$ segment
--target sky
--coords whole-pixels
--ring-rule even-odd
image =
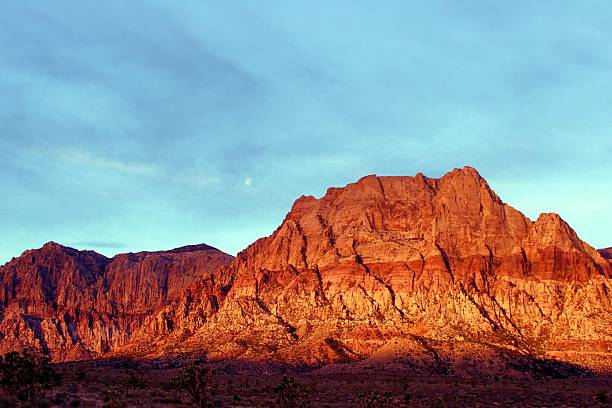
[[[35,1],[0,1],[0,263],[51,240],[80,249],[93,249],[107,255],[131,251],[166,249],[201,241],[233,254],[277,228],[295,199],[303,194],[321,196],[329,186],[342,186],[367,174],[440,176],[455,167],[474,165],[502,199],[534,219],[541,212],[558,212],[594,247],[612,246],[612,7],[608,1],[387,1],[383,2],[349,1]]]

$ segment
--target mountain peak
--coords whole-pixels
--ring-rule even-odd
[[[48,250],[61,250],[68,249],[68,247],[66,247],[58,243],[53,241],[50,241],[46,243],[39,249]]]
[[[541,213],[533,225],[531,230],[532,238],[537,241],[541,247],[553,245],[568,247],[578,247],[582,248],[582,242],[579,238],[576,233],[567,222],[563,220],[559,214],[555,213]]]
[[[483,179],[483,178],[480,174],[477,169],[471,166],[464,166],[460,168],[455,168],[448,173],[446,174],[460,174],[466,176],[467,176],[478,179]]]
[[[532,339],[543,346],[548,339],[580,340],[598,338],[610,327],[609,299],[612,265],[580,238],[558,214],[544,212],[534,222],[501,200],[472,166],[454,169],[440,178],[429,178],[418,172],[415,176],[366,176],[343,187],[328,189],[324,197],[303,196],[298,198],[280,226],[269,236],[258,240],[233,259],[203,243],[164,251],[119,255],[107,260],[51,242],[43,247],[63,254],[33,252],[1,270],[0,304],[10,305],[22,315],[44,316],[44,333],[20,323],[21,337],[33,342],[36,335],[50,350],[61,351],[67,344],[58,334],[73,331],[83,338],[78,340],[96,356],[120,348],[176,350],[175,334],[188,335],[180,350],[201,351],[224,358],[258,356],[265,348],[265,357],[315,363],[334,361],[337,350],[351,350],[351,356],[369,356],[373,351],[370,340],[388,341],[387,333],[412,339],[415,329],[434,339],[485,337],[525,352],[533,352]],[[0,319],[0,334],[11,337],[15,331],[15,320]],[[96,312],[92,337],[91,311]],[[57,313],[69,311],[70,319]],[[68,325],[56,330],[57,322]],[[0,346],[8,339],[0,336]]]

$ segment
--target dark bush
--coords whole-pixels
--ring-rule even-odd
[[[69,404],[69,406],[73,408],[77,408],[81,406],[81,400],[79,399],[72,399]]]
[[[297,382],[292,378],[284,377],[282,382],[271,389],[277,396],[276,401],[279,407],[284,408],[288,408],[305,407],[309,406],[308,391],[307,387]]]
[[[18,399],[32,403],[42,397],[46,391],[50,390],[61,383],[61,377],[52,366],[48,357],[34,355],[24,350],[21,355],[16,352],[12,352],[0,357],[0,383],[5,393],[16,396]]]
[[[171,381],[170,386],[177,389],[182,389],[188,392],[196,406],[203,408],[207,408],[212,406],[211,397],[216,393],[212,385],[213,370],[207,367],[203,366],[198,362],[194,362],[192,365],[184,369],[175,377]]]
[[[608,395],[604,392],[599,392],[598,394],[597,392],[596,399],[597,401],[602,404],[607,404],[609,401]]]

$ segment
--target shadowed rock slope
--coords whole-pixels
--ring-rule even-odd
[[[612,247],[608,248],[600,249],[599,251],[603,257],[609,260],[612,260]]]
[[[257,240],[217,274],[218,282],[202,280],[198,291],[189,291],[159,313],[148,318],[132,344],[120,351],[129,354],[205,351],[212,358],[279,360],[303,364],[317,364],[397,354],[400,343],[404,354],[414,350],[434,360],[441,358],[431,344],[452,343],[483,345],[525,355],[542,356],[575,344],[607,350],[612,339],[611,264],[596,250],[578,238],[573,229],[556,214],[541,214],[535,222],[502,201],[473,167],[464,167],[435,180],[418,173],[415,177],[386,177],[368,176],[342,188],[330,188],[322,198],[300,197],[272,236]],[[151,342],[151,333],[157,334],[157,341]]]
[[[195,245],[162,252],[147,252],[122,254],[110,259],[92,251],[80,251],[51,242],[39,249],[27,251],[0,268],[0,351],[17,350],[26,347],[38,349],[51,355],[56,360],[71,360],[93,358],[129,341],[133,333],[149,314],[156,312],[177,298],[193,283],[208,276],[221,266],[230,262],[232,257],[206,245]]]

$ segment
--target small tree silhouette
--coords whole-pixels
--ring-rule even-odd
[[[410,391],[409,386],[406,382],[403,387],[403,398],[404,404],[407,408],[409,406],[412,399],[412,394]]]
[[[43,357],[30,354],[27,350],[24,350],[21,355],[17,352],[12,352],[0,357],[0,384],[5,391],[17,396],[20,400],[32,402],[36,400],[40,394],[52,389],[52,387],[61,384],[61,377],[53,368],[48,357]]]
[[[124,402],[121,399],[121,392],[120,388],[116,387],[112,387],[105,390],[104,401],[103,408],[124,408],[125,406]]]
[[[189,394],[197,407],[206,408],[212,406],[210,399],[212,392],[212,378],[214,373],[212,369],[203,366],[197,361],[190,366],[184,369],[172,380],[172,384],[177,388],[186,390]]]
[[[75,375],[77,383],[78,382],[82,382],[84,387],[84,391],[88,392],[90,384],[91,384],[92,378],[88,371],[82,367],[81,367],[76,370]]]
[[[282,382],[271,389],[277,395],[276,402],[282,408],[287,408],[306,407],[310,405],[307,397],[308,390],[306,386],[296,382],[293,378],[284,377]]]
[[[126,371],[127,376],[124,380],[126,395],[126,397],[129,397],[129,391],[130,389],[134,391],[140,389],[146,388],[146,383],[144,379],[144,375],[140,372],[132,369]],[[140,401],[137,398],[138,405]]]

